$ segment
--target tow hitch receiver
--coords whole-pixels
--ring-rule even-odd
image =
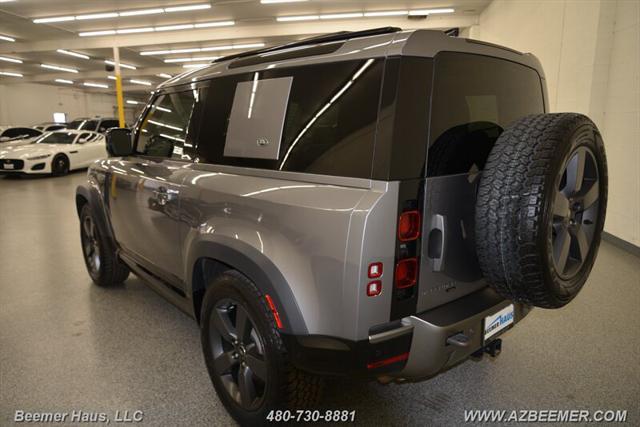
[[[496,339],[484,347],[484,351],[493,357],[497,357],[501,352],[502,344],[502,340],[500,339]]]
[[[471,357],[475,359],[481,359],[485,353],[489,354],[492,357],[497,357],[501,353],[502,345],[502,339],[497,339],[492,341],[488,344],[483,347],[472,354]]]

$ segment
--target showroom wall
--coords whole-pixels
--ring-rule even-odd
[[[551,111],[574,111],[586,114],[594,120],[602,132],[608,155],[610,187],[606,231],[640,247],[640,3],[636,0],[595,0],[587,1],[565,0],[548,1],[542,0],[494,0],[480,15],[478,24],[463,32],[463,36],[504,45],[526,52],[534,53],[541,61],[546,75]]]
[[[0,125],[30,125],[42,122],[49,122],[53,120],[53,112],[66,112],[69,121],[77,117],[106,116],[116,116],[115,96],[111,94],[93,93],[71,88],[26,83],[25,84],[0,85]],[[132,123],[134,108],[125,108],[125,118],[128,123]]]

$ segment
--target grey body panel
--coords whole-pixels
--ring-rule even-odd
[[[262,177],[256,178],[252,170],[210,165],[193,164],[184,168],[187,174],[180,198],[182,217],[179,227],[186,260],[183,277],[189,277],[194,254],[204,242],[234,248],[256,265],[270,265],[281,275],[290,290],[295,306],[303,315],[303,324],[291,323],[292,333],[304,332],[354,339],[366,339],[370,324],[387,322],[389,317],[390,293],[362,302],[366,258],[386,260],[392,266],[394,229],[388,226],[388,220],[394,221],[397,184],[354,179],[329,178],[329,183],[319,183],[317,175],[313,181],[304,181],[305,174],[271,171],[262,171]],[[379,224],[380,233],[365,234],[363,229],[372,223]],[[392,286],[389,275],[386,286]],[[286,294],[279,292],[280,300]]]
[[[422,242],[422,255],[421,260],[417,312],[421,312],[466,295],[485,286],[486,282],[482,276],[475,251],[474,221],[477,184],[479,180],[479,173],[473,174],[461,174],[439,177],[427,178],[425,186],[427,190],[425,199],[423,232],[425,236]]]

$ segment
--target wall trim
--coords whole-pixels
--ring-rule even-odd
[[[636,256],[640,257],[640,247],[632,243],[611,234],[607,232],[603,231],[602,235],[602,239],[613,244],[613,245],[618,247]]]

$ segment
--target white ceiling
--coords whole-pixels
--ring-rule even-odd
[[[259,0],[230,0],[214,1],[182,0],[128,0],[94,1],[64,0],[49,1],[35,0],[19,0],[4,2],[0,1],[0,34],[14,38],[16,42],[0,41],[0,56],[23,60],[22,65],[0,60],[0,71],[24,74],[22,78],[0,76],[0,84],[27,82],[55,84],[55,78],[72,79],[76,86],[88,81],[106,84],[113,90],[113,82],[108,79],[103,60],[112,58],[112,46],[120,46],[121,62],[136,65],[137,70],[122,70],[127,92],[149,92],[149,87],[131,84],[130,78],[151,81],[154,86],[163,80],[155,75],[161,73],[176,74],[183,71],[182,64],[164,63],[164,59],[208,57],[238,52],[234,50],[143,56],[139,52],[252,43],[263,43],[267,46],[291,41],[315,34],[345,30],[355,30],[390,25],[406,28],[435,28],[442,29],[472,25],[490,0],[438,0],[404,1],[382,0],[348,1],[312,0],[287,3],[261,4]],[[454,13],[431,15],[425,19],[411,19],[406,16],[334,19],[294,22],[278,22],[276,17],[344,13],[428,9],[453,7]],[[143,15],[43,23],[34,23],[33,19],[172,7],[205,3],[212,6],[207,9]],[[190,24],[234,20],[234,26],[88,37],[80,37],[78,33],[85,32]],[[41,62],[80,70],[77,74],[40,68]],[[55,49],[65,49],[89,55],[91,59],[87,60],[58,53]]]

